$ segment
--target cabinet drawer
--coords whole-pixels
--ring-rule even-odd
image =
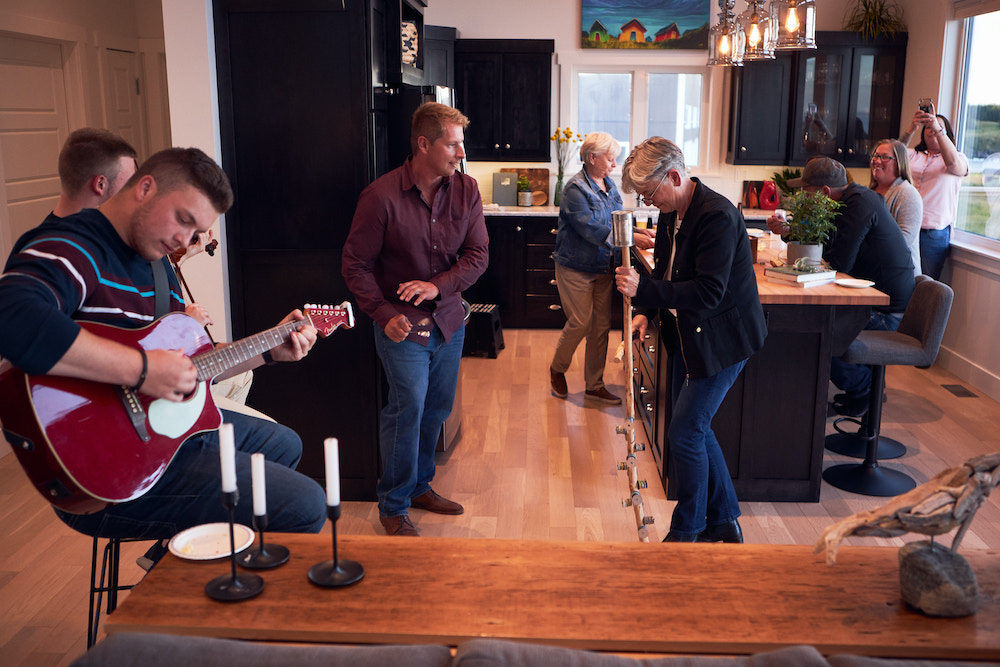
[[[526,243],[536,245],[547,245],[554,248],[557,231],[557,219],[553,218],[551,219],[547,218],[523,225]]]
[[[566,322],[566,318],[559,301],[558,295],[528,295],[524,297],[525,317],[525,326],[531,328],[562,328]]]
[[[539,269],[530,269],[525,272],[525,290],[526,294],[537,295],[558,295],[558,291],[555,272],[553,270]]]
[[[525,248],[525,269],[545,269],[554,270],[554,261],[552,257],[554,250],[554,246],[550,245],[530,245]]]

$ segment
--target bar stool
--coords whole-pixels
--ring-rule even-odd
[[[825,437],[825,448],[835,453],[855,458],[865,459],[868,439],[873,432],[870,412],[866,412],[864,416],[860,419],[853,417],[839,417],[833,422],[833,426],[837,433]],[[898,440],[879,434],[878,439],[878,460],[885,460],[903,457],[906,452],[906,446]],[[859,426],[856,431],[845,430],[840,424],[849,423]],[[915,278],[916,285],[931,278],[925,275],[920,275]]]
[[[99,537],[93,537],[87,641],[88,650],[96,642],[100,619],[103,594],[107,593],[107,607],[105,613],[110,614],[117,608],[118,592],[132,589],[136,584],[123,585],[119,583],[119,567],[121,542],[150,541],[144,538],[110,538],[104,546],[99,581],[97,571]]]
[[[879,438],[886,365],[909,365],[925,367],[933,363],[938,353],[952,305],[954,293],[948,285],[927,278],[918,282],[897,331],[861,331],[842,357],[846,362],[868,365],[872,371],[872,381],[868,409],[863,424],[865,447],[864,461],[859,464],[842,464],[829,467],[823,473],[824,480],[840,489],[871,496],[896,496],[917,486],[912,478],[900,471],[880,467],[878,461]]]

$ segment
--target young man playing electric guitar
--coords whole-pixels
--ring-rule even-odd
[[[125,344],[90,323],[127,330],[149,327],[150,335],[165,333],[156,319],[158,294],[169,294],[169,312],[183,312],[185,303],[165,256],[190,243],[232,205],[232,192],[223,170],[199,149],[165,149],[149,158],[120,190],[97,209],[88,209],[25,233],[17,242],[0,279],[0,355],[23,373],[71,383],[81,379],[106,387],[116,386],[125,403],[169,414],[170,405],[186,406],[207,385],[203,372],[184,351],[185,341],[151,348]],[[58,502],[68,491],[57,481],[47,491],[61,519],[74,529],[93,536],[165,539],[190,526],[229,519],[220,501],[220,469],[217,415],[209,400],[204,412],[214,424],[193,423],[188,431],[169,434],[178,445],[137,497],[102,505],[100,496],[74,513]],[[250,524],[250,453],[263,452],[266,458],[267,505],[271,531],[319,532],[326,518],[324,493],[317,483],[293,470],[301,457],[302,441],[288,427],[226,411],[222,419],[235,425],[237,483],[244,499],[236,506],[236,521]],[[129,470],[132,444],[114,436],[110,423],[97,416],[73,425],[73,457],[120,462],[120,470],[101,470],[100,474],[109,478]],[[227,371],[231,375],[260,365],[267,360],[288,362],[302,359],[315,343],[317,331],[298,309],[282,320],[285,336]],[[4,434],[16,449],[31,450],[44,442],[29,442],[13,428],[18,418],[3,412]],[[135,426],[137,448],[158,428],[151,419]],[[154,264],[164,267],[168,289],[155,289]],[[31,400],[40,401],[57,391],[35,392]],[[69,419],[83,411],[74,405],[64,411]],[[107,407],[116,416],[122,404]],[[13,400],[0,396],[0,404]]]

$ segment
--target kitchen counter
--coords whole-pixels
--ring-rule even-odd
[[[501,206],[490,204],[484,206],[484,216],[515,216],[520,217],[527,216],[550,217],[557,217],[559,213],[559,207],[553,206]]]
[[[755,273],[769,333],[761,350],[749,359],[743,371],[727,395],[712,422],[740,501],[767,501],[818,502],[820,494],[831,358],[842,353],[868,321],[871,306],[888,304],[888,296],[874,288],[854,289],[832,284],[803,288],[772,282],[764,277],[764,264],[756,264]],[[637,343],[636,356],[643,355],[647,361],[636,365],[638,372],[634,374],[636,402],[669,499],[676,499],[676,492],[668,483],[670,473],[668,431],[673,400],[669,383],[673,359],[661,347],[658,337]],[[633,249],[636,271],[648,273],[651,269],[652,253]]]

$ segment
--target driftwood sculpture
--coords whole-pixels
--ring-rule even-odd
[[[837,551],[842,540],[849,536],[895,537],[907,533],[918,533],[931,536],[940,535],[959,527],[951,546],[953,553],[957,550],[975,514],[992,490],[1000,481],[1000,452],[969,459],[960,467],[946,469],[927,482],[902,495],[897,496],[881,508],[857,513],[827,527],[815,545],[815,553],[825,550],[826,564],[833,565],[836,561]]]

